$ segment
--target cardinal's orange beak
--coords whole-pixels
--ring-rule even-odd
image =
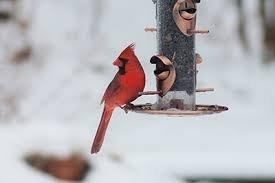
[[[120,67],[124,66],[122,65],[124,64],[120,61],[122,60],[116,59],[113,63],[113,65]]]

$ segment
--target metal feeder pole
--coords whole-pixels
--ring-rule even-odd
[[[174,83],[169,91],[163,97],[159,96],[157,103],[157,109],[163,109],[176,108],[182,110],[196,110],[196,71],[195,48],[195,35],[188,36],[182,33],[178,26],[177,26],[173,17],[173,10],[175,3],[179,0],[156,0],[156,10],[157,32],[157,44],[158,54],[165,56],[171,60],[175,69],[176,73],[176,78]]]

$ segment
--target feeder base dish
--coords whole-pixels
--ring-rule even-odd
[[[174,117],[194,116],[209,115],[223,112],[228,110],[228,108],[224,106],[214,105],[196,105],[196,110],[180,110],[172,108],[173,109],[164,110],[156,109],[156,105],[152,104],[143,104],[139,105],[132,105],[128,106],[128,105],[123,109],[126,111],[130,111],[138,113],[146,114],[159,115],[164,115]]]

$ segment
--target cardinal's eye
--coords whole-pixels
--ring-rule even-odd
[[[130,61],[128,59],[119,57],[119,60],[122,61],[123,64],[126,64]]]

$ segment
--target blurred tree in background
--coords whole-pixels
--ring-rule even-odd
[[[245,19],[244,2],[243,0],[236,0],[237,10],[238,8],[239,17],[238,15],[239,19],[238,26],[239,36],[241,40],[241,42],[242,42],[245,49],[248,50],[249,48],[248,42],[246,34],[246,29],[245,25],[246,23]]]
[[[29,40],[28,36],[28,32],[30,17],[24,16],[22,5],[23,5],[23,1],[17,0],[0,0],[0,70],[1,68],[0,77],[1,77],[0,84],[0,104],[0,119],[8,120],[17,113],[18,109],[18,100],[23,92],[20,77],[25,74],[21,72],[21,69],[31,56],[32,52],[32,46]]]
[[[262,21],[263,31],[263,37],[264,45],[265,47],[263,51],[264,55],[264,60],[269,62],[269,61],[273,60],[274,62],[275,54],[275,1],[267,0],[261,0],[261,2],[259,8],[260,13]]]
[[[264,62],[268,62],[273,61],[275,60],[275,11],[275,1],[267,0],[259,0],[258,5],[258,15],[260,16],[260,20],[262,28],[262,32],[263,48],[262,47],[263,58]],[[239,19],[238,26],[239,35],[240,39],[243,44],[244,48],[249,51],[249,46],[248,39],[246,34],[248,30],[246,29],[247,27],[247,23],[246,19],[249,18],[254,18],[252,17],[246,17],[246,12],[245,14],[246,8],[245,1],[243,0],[236,0],[236,4],[238,11],[238,15]]]

